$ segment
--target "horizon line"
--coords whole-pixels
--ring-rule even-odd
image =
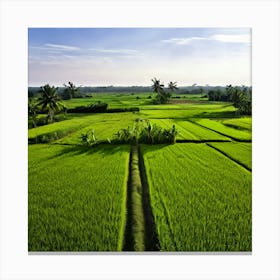
[[[224,87],[228,85],[237,86],[243,86],[250,87],[253,85],[241,84],[233,84],[229,83],[224,85],[218,84],[212,84],[201,85],[197,84],[185,85],[178,86],[178,88],[183,87],[215,87],[219,86]],[[115,87],[152,87],[152,85],[78,85],[77,87]],[[64,87],[64,85],[56,85],[48,83],[46,83],[43,85],[28,85],[28,87],[40,87],[48,84],[51,86],[60,87]]]

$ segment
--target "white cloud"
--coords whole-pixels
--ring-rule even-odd
[[[167,43],[174,43],[180,45],[186,45],[191,43],[195,41],[207,40],[207,38],[201,37],[189,37],[185,38],[173,38],[165,40],[162,40],[162,42]]]
[[[188,37],[176,38],[172,38],[164,40],[162,40],[162,42],[167,43],[171,43],[179,45],[187,45],[196,42],[205,40],[210,41],[210,40],[214,41],[218,41],[226,43],[242,43],[249,44],[251,40],[250,34],[236,34],[232,35],[226,34],[217,34],[209,37]]]
[[[224,34],[218,34],[210,37],[210,39],[227,43],[250,43],[251,39],[249,34],[232,35]]]
[[[126,49],[96,49],[92,48],[94,49],[88,49],[90,50],[102,53],[106,53],[119,54],[126,54],[130,55],[137,54],[140,52],[138,50]]]
[[[48,47],[59,50],[68,50],[72,51],[73,50],[79,50],[80,48],[72,46],[65,45],[53,44],[45,44],[46,47]]]

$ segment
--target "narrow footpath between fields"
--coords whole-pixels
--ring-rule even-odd
[[[141,153],[139,145],[132,145],[131,147],[129,165],[129,175],[127,187],[127,209],[126,226],[123,245],[123,251],[159,251],[159,245],[153,216],[150,201],[149,188],[144,163],[143,157]]]

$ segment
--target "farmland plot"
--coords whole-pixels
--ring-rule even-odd
[[[208,129],[195,124],[186,120],[182,121],[183,120],[171,119],[150,119],[151,123],[154,123],[162,127],[167,129],[172,127],[172,125],[175,125],[178,130],[178,135],[177,139],[182,140],[231,140],[227,137],[219,134]]]
[[[243,129],[251,131],[252,129],[252,118],[247,117],[243,117],[241,118],[237,118],[233,119],[223,120],[222,122],[224,125],[238,129]]]
[[[118,251],[122,249],[125,220],[126,186],[128,174],[127,168],[129,159],[129,147],[125,145],[121,146],[112,145],[89,149],[82,147],[38,144],[29,146],[28,209],[28,251]]]
[[[251,173],[205,144],[178,144],[170,146],[160,145],[151,147],[146,145],[142,147],[150,189],[151,202],[160,243],[161,251],[251,251],[252,222],[251,217]]]
[[[213,147],[220,151],[230,158],[243,165],[247,168],[251,170],[252,168],[252,144],[250,143],[240,143],[232,142],[230,143],[209,143],[208,145]]]
[[[75,132],[67,137],[61,139],[56,143],[71,144],[81,144],[81,134],[85,134],[89,131],[94,130],[94,134],[97,140],[100,141],[112,141],[112,139],[114,139],[116,133],[121,129],[125,128],[129,126],[132,127],[135,120],[129,119],[124,118],[121,120],[98,122],[91,122],[91,124],[87,126],[82,129]]]
[[[196,120],[195,122],[203,126],[211,129],[215,131],[223,134],[238,140],[250,140],[252,139],[252,135],[251,131],[247,130],[241,130],[230,127],[225,125],[218,121],[207,119],[198,119],[200,120]]]

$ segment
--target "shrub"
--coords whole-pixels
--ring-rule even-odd
[[[172,144],[176,143],[176,136],[178,132],[174,124],[170,129],[164,129],[159,126],[155,124],[151,125],[149,121],[144,121],[140,119],[137,119],[133,127],[131,128],[122,129],[115,134],[116,136],[113,142],[122,143],[134,143],[132,144],[138,143],[153,144],[168,143]]]
[[[94,129],[89,130],[86,134],[81,134],[81,142],[86,145],[89,146],[93,146],[97,144],[98,142],[96,137],[95,136]]]
[[[108,104],[107,103],[103,103],[99,101],[98,102],[90,104],[86,106],[79,106],[74,108],[68,109],[68,112],[71,113],[99,113],[106,112],[107,108],[108,108]]]

